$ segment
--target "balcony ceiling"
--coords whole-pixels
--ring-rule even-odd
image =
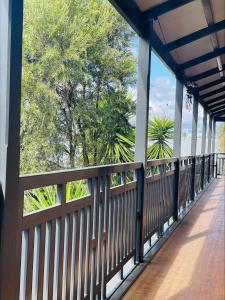
[[[183,83],[194,82],[197,87],[196,89],[199,94],[199,100],[212,115],[217,119],[224,118],[225,114],[225,0],[122,0],[110,0],[113,4],[126,19],[138,34],[151,40],[152,46],[158,54]],[[151,20],[153,23],[151,28]]]

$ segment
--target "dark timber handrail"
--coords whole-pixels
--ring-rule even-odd
[[[97,166],[77,169],[57,171],[51,172],[41,173],[28,175],[24,175],[20,176],[20,182],[21,186],[24,190],[37,188],[60,183],[65,183],[74,180],[86,179],[91,178],[96,176],[100,176],[108,173],[112,173],[125,172],[130,170],[134,170],[138,169],[142,167],[142,163],[138,162],[134,162],[132,163],[126,163],[110,165]]]
[[[57,298],[70,298],[70,293],[74,293],[72,298],[93,299],[97,295],[104,299],[109,297],[109,292],[106,287],[109,281],[119,272],[121,280],[124,280],[124,269],[132,258],[134,266],[142,262],[146,251],[146,244],[151,250],[154,236],[159,241],[164,238],[169,228],[178,222],[183,216],[182,212],[190,207],[192,203],[210,180],[215,176],[215,154],[196,156],[176,157],[148,161],[145,170],[142,163],[138,162],[101,166],[70,170],[66,170],[41,174],[23,175],[19,177],[20,189],[20,206],[23,211],[24,194],[31,190],[55,185],[57,192],[57,203],[49,208],[22,216],[18,234],[22,242],[20,255],[21,259],[20,282],[20,290],[21,298],[31,299],[34,293],[41,299],[42,297],[52,299],[53,295]],[[86,195],[78,199],[67,201],[66,196],[68,182],[83,180],[87,182],[88,191]],[[112,178],[116,174],[119,181],[117,186],[112,186]]]

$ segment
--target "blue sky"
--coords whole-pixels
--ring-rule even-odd
[[[174,119],[175,101],[176,80],[174,75],[160,58],[152,51],[151,64],[151,80],[150,87],[151,85],[150,96],[150,117],[156,115],[165,115],[173,119]],[[183,114],[183,118],[182,131],[188,135],[191,133],[192,113],[191,109],[186,107],[185,101],[186,95],[186,90],[184,86],[184,95]],[[199,112],[199,124],[201,124],[201,120],[202,112],[200,107]],[[199,134],[201,130],[201,126],[199,126]]]
[[[167,77],[171,82],[175,84],[175,78],[172,74],[171,72],[166,66],[154,52],[155,51],[152,51],[151,64],[151,79],[154,80],[158,78],[159,77]]]
[[[169,69],[163,61],[152,51],[151,60],[151,71],[150,94],[150,112],[149,116],[151,119],[154,115],[167,116],[174,119],[175,102],[175,98],[176,82],[175,75]],[[183,135],[182,140],[182,147],[183,151],[182,155],[190,155],[191,136],[192,118],[192,111],[186,108],[185,102],[186,94],[186,90],[184,86],[184,99],[182,125],[182,131]],[[203,110],[201,105],[199,105],[198,124],[198,132],[197,149],[197,153],[200,154],[201,146],[202,121],[203,117]],[[138,40],[137,36],[135,36],[132,49],[135,57],[138,58]],[[133,91],[133,94],[136,100],[136,87]],[[135,115],[133,121],[135,124]],[[185,139],[184,134],[186,137]]]
[[[174,75],[165,64],[154,52],[152,52],[151,61],[151,71],[150,94],[150,113],[149,115],[151,119],[155,115],[166,116],[174,119],[175,104],[175,100],[176,80]],[[182,130],[181,151],[182,151],[181,155],[190,155],[191,147],[191,138],[192,116],[192,106],[190,110],[187,108],[185,103],[186,93],[186,89],[184,86],[184,96],[182,124]],[[200,154],[201,148],[201,138],[202,126],[203,110],[201,105],[199,105],[198,128],[197,153]],[[207,137],[206,139],[206,146],[207,144]],[[208,132],[208,125],[207,130]]]
[[[166,116],[174,119],[175,100],[176,80],[174,75],[162,60],[152,50],[151,59],[151,66],[150,89],[150,118],[156,115],[162,116]],[[184,106],[183,113],[183,129],[186,133],[190,132],[191,126],[191,114]],[[138,60],[138,39],[135,37],[133,45],[133,53]],[[184,90],[184,98],[185,96],[185,88]],[[136,94],[135,90],[133,94]]]
[[[161,59],[152,50],[151,61],[150,94],[150,99],[149,110],[150,108],[149,118],[156,116],[167,116],[174,120],[175,102],[176,80],[175,76]],[[186,107],[185,102],[186,93],[186,89],[184,87],[184,97],[182,125],[182,155],[188,155],[190,154],[192,117],[192,111]],[[201,106],[199,106],[198,139],[198,151],[200,154],[201,138],[201,132],[202,116],[203,112]],[[138,55],[138,40],[135,40],[133,50],[136,58]]]

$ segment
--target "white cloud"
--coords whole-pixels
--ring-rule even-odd
[[[152,81],[150,89],[150,117],[155,116],[167,116],[171,118],[174,118],[174,107],[175,101],[174,103],[175,95],[175,86],[172,82],[168,77],[159,77]]]
[[[156,116],[166,116],[174,120],[175,107],[175,103],[176,83],[170,78],[165,76],[161,76],[151,81],[150,92],[149,114],[149,118]],[[187,109],[185,102],[186,93],[186,89],[184,87],[184,101],[183,108],[182,127],[183,133],[184,131],[189,138],[191,136],[192,118],[192,106],[191,110]],[[201,105],[199,105],[198,129],[198,137],[200,138],[201,136],[203,112]],[[137,96],[136,89],[132,89],[133,98],[136,99]],[[135,126],[136,116],[131,117],[131,123]]]
[[[175,99],[176,87],[174,82],[170,78],[166,77],[158,77],[153,81],[151,85],[150,96],[150,117],[155,116],[166,116],[174,119],[175,107]],[[184,101],[183,110],[182,125],[183,131],[190,135],[191,131],[192,115],[192,111],[186,108],[185,101],[186,90],[184,88]]]

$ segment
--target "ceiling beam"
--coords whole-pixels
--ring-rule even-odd
[[[210,25],[209,26],[205,28],[188,35],[176,40],[169,43],[165,45],[165,51],[171,51],[188,44],[200,39],[211,34],[221,30],[224,29],[225,29],[225,20],[224,20],[217,23]]]
[[[209,109],[213,109],[218,106],[222,104],[225,104],[225,96],[223,96],[223,99],[218,102],[215,103],[211,105],[207,105],[207,106]]]
[[[203,99],[204,99],[220,93],[223,92],[225,92],[225,87],[223,87],[221,88],[216,90],[205,94],[200,96],[202,100]]]
[[[225,103],[221,105],[217,105],[219,106],[213,108],[213,110],[210,106],[209,109],[212,113],[213,112],[214,112],[221,109],[225,109]]]
[[[199,57],[195,58],[180,65],[181,69],[183,69],[183,70],[194,66],[207,61],[211,59],[215,58],[223,54],[225,54],[225,47],[223,47],[221,48],[215,49],[214,51],[210,52]]]
[[[225,99],[225,94],[214,98],[207,101],[208,100],[204,100],[205,103],[208,107],[208,105],[216,103],[217,101]]]
[[[163,3],[151,8],[143,13],[143,18],[145,23],[150,21],[152,19],[156,19],[161,15],[169,12],[187,4],[194,1],[195,0],[171,0],[164,3]]]
[[[207,84],[201,86],[197,88],[199,92],[212,87],[220,84],[225,82],[225,77],[223,77],[219,79],[211,82]]]
[[[187,77],[187,80],[193,82],[198,81],[203,79],[217,74],[221,72],[220,71],[217,66],[216,68],[211,69],[205,72],[195,75],[191,77]],[[225,64],[223,65],[222,66],[222,70],[225,70]]]
[[[225,114],[225,109],[221,110],[217,112],[215,112],[211,115],[218,117],[216,116],[220,116],[224,114]]]
[[[225,122],[225,116],[223,117],[224,116],[215,118],[215,121],[218,122]]]
[[[215,21],[214,20],[214,16],[212,7],[211,0],[201,0],[202,2],[204,12],[205,16],[208,26],[209,26],[213,25]],[[214,51],[216,51],[220,46],[217,34],[216,33],[212,33],[210,37],[211,39],[211,43],[213,47]],[[219,55],[217,58],[217,65],[219,69],[222,64],[222,59]],[[223,73],[220,69],[220,77],[223,77]]]

